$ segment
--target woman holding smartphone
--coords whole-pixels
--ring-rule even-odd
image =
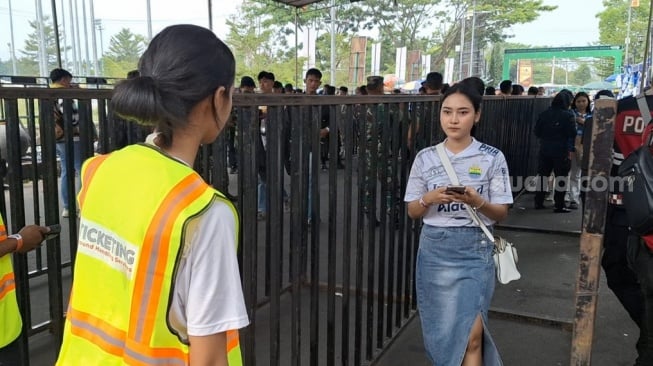
[[[427,355],[433,364],[438,366],[503,365],[487,327],[488,311],[495,284],[495,271],[492,253],[494,246],[474,222],[467,210],[473,208],[488,227],[507,216],[508,205],[512,203],[512,194],[506,159],[500,150],[478,141],[471,136],[471,131],[480,118],[482,97],[467,85],[457,84],[448,90],[442,98],[440,116],[441,126],[447,137],[443,144],[462,187],[451,187],[451,183],[434,145],[419,152],[414,160],[407,186],[405,200],[408,204],[408,215],[414,219],[422,218],[424,223],[421,233],[417,258],[416,279],[417,298]]]

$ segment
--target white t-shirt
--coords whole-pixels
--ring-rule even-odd
[[[234,212],[225,202],[215,201],[204,214],[187,224],[187,236],[178,265],[173,296],[169,313],[169,323],[185,342],[189,336],[204,336],[245,327],[249,322],[243,296],[236,254],[236,244],[237,236]]]
[[[503,153],[496,148],[473,139],[472,143],[462,152],[454,154],[444,147],[459,180],[462,185],[474,187],[487,202],[498,204],[512,204],[513,200],[507,164]],[[435,146],[431,146],[420,151],[415,158],[408,181],[404,201],[409,202],[417,200],[429,191],[439,187],[450,185],[451,182],[440,160]],[[448,204],[435,204],[429,207],[423,218],[423,222],[428,225],[445,227],[476,226],[462,203],[453,202]],[[495,222],[486,217],[479,212],[480,217],[486,225],[491,225]]]

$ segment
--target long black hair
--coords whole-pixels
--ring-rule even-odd
[[[166,28],[155,36],[140,59],[138,69],[140,76],[120,82],[114,90],[111,105],[116,114],[126,119],[133,120],[146,125],[154,125],[160,134],[162,147],[169,147],[172,143],[172,132],[187,125],[190,112],[199,102],[212,95],[221,86],[228,90],[225,96],[229,97],[235,74],[235,59],[230,49],[208,29],[193,25],[174,25]]]

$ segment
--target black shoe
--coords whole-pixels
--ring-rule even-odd
[[[554,209],[553,213],[570,213],[571,211],[572,210],[563,207],[562,208],[558,208]]]
[[[546,207],[542,204],[535,204],[535,209],[538,210],[545,209]]]
[[[230,174],[238,174],[238,168],[236,167],[232,167],[230,170]]]
[[[571,202],[568,207],[569,209],[573,209],[575,210],[579,208],[578,204],[575,202]]]
[[[345,169],[345,165],[341,162],[340,161],[337,165],[337,169],[341,170]]]

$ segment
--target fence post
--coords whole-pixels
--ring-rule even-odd
[[[25,218],[24,197],[22,177],[21,152],[20,143],[7,143],[7,158],[9,169],[9,177],[10,209],[9,218],[11,230],[6,232],[17,233],[25,224]],[[22,333],[19,339],[19,347],[20,357],[23,366],[29,366],[28,339],[31,328],[31,318],[27,258],[27,254],[13,253],[14,274],[16,279],[16,292],[18,304],[22,314]],[[20,126],[17,99],[5,99],[5,108],[7,116],[6,137],[7,142],[12,141],[20,141]]]
[[[607,207],[608,189],[601,191],[588,190],[586,194],[586,201],[580,243],[580,255],[575,300],[575,311],[570,364],[579,366],[590,365],[592,344],[600,275],[600,263]],[[589,154],[589,177],[602,177],[609,178],[612,161],[611,153],[614,139],[614,125],[617,107],[616,99],[600,99],[596,101]]]

